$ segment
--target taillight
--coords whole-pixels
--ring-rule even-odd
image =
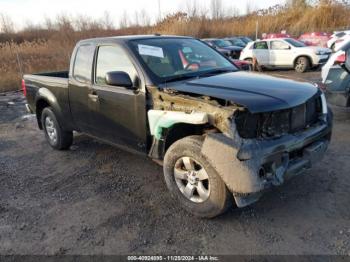
[[[344,53],[340,53],[342,54],[338,55],[334,62],[334,65],[340,64],[344,64],[346,61],[346,54]]]
[[[22,90],[25,97],[27,95],[26,84],[25,86],[25,81],[26,80],[22,79]]]

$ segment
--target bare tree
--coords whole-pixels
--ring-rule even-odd
[[[240,12],[238,8],[234,6],[230,6],[232,7],[225,8],[224,15],[226,17],[238,17],[240,14]]]
[[[64,14],[61,14],[56,17],[56,23],[58,30],[66,32],[70,32],[75,30],[74,29],[72,19],[68,18],[70,17]]]
[[[105,11],[102,19],[101,20],[102,26],[103,24],[104,29],[109,30],[115,29],[114,28],[114,24],[111,17],[110,13],[107,11]]]
[[[126,10],[124,10],[123,14],[119,22],[119,27],[122,28],[127,28],[129,26],[130,22],[128,16],[128,14]]]
[[[150,26],[151,22],[151,21],[150,17],[145,9],[143,9],[140,11],[139,18],[140,24],[143,26]]]
[[[222,0],[211,0],[211,3],[210,3],[212,18],[214,19],[218,19],[223,18],[223,9]]]
[[[44,26],[48,31],[52,31],[55,30],[55,26],[54,23],[51,18],[50,18],[46,16],[44,19]]]
[[[308,6],[308,1],[306,0],[287,0],[287,6],[289,6],[295,8],[295,7],[298,8],[304,8]],[[330,2],[327,0],[325,1],[319,1],[322,2]]]
[[[132,23],[134,26],[138,27],[140,25],[139,18],[139,12],[136,10],[134,13],[134,19]]]
[[[13,33],[14,33],[15,29],[14,28],[14,24],[12,20],[7,14],[1,13],[0,14],[0,32],[2,32],[6,34]]]
[[[188,0],[186,1],[185,12],[187,13],[188,17],[198,17],[199,15],[200,9],[199,11],[198,2],[197,0]]]
[[[248,1],[246,4],[246,12],[245,10],[246,15],[247,15],[251,14],[254,10],[254,8],[251,1]]]

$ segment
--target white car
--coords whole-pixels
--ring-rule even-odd
[[[256,41],[247,45],[247,47],[242,50],[240,60],[253,61],[255,57],[259,66],[275,68],[293,68],[298,72],[304,72],[312,68],[326,63],[332,52],[330,49],[326,48],[307,46],[303,43],[297,40],[290,38],[278,38],[274,39],[269,39]]]
[[[350,30],[345,31],[335,32],[334,33],[331,37],[329,41],[327,42],[327,46],[335,51],[339,50],[341,44],[342,46],[344,41],[344,40],[349,37],[350,37]]]

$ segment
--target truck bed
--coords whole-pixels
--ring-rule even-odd
[[[55,72],[48,72],[32,74],[28,74],[24,76],[25,81],[36,83],[40,85],[45,84],[43,85],[55,83],[55,86],[64,87],[68,88],[68,78],[69,72],[67,71],[59,71]]]
[[[48,93],[52,94],[52,99],[57,99],[59,102],[60,110],[62,114],[69,115],[70,113],[69,107],[68,92],[68,71],[61,71],[57,72],[50,72],[31,74],[24,75],[23,79],[24,79],[27,92],[27,97],[28,105],[31,111],[34,112],[36,111],[36,105],[40,97],[43,92],[47,95]]]

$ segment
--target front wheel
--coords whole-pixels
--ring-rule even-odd
[[[297,59],[295,63],[295,71],[299,73],[303,73],[310,69],[310,63],[308,58],[304,57],[301,57],[297,58]]]
[[[54,149],[63,150],[67,149],[71,146],[73,139],[73,132],[69,131],[64,131],[61,127],[53,111],[50,107],[46,107],[43,111],[41,117],[41,119],[46,138],[49,143]]]
[[[165,180],[168,188],[173,195],[187,211],[199,217],[210,218],[217,216],[224,212],[230,205],[232,201],[232,197],[229,192],[226,186],[216,171],[201,152],[203,138],[199,136],[190,136],[177,141],[167,150],[164,160],[164,167],[163,165]]]

